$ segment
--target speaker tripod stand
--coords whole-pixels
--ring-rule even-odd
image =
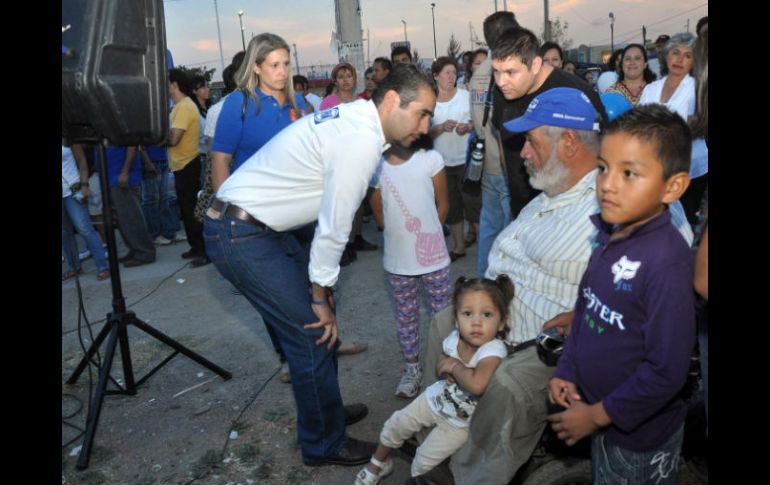
[[[105,395],[112,394],[136,395],[136,388],[144,382],[180,352],[228,381],[233,375],[138,318],[134,312],[126,310],[119,272],[116,241],[112,224],[111,206],[107,176],[107,165],[104,144],[100,144],[100,185],[102,190],[103,214],[106,231],[112,292],[112,311],[107,316],[107,321],[66,383],[71,385],[76,382],[104,341],[107,340],[104,359],[100,371],[96,391],[90,404],[83,443],[76,466],[81,470],[87,468],[93,441]],[[174,352],[162,361],[139,380],[135,380],[131,359],[127,329],[130,324],[172,348]],[[107,390],[108,379],[118,384],[110,376],[115,350],[119,344],[124,378],[124,387],[118,386],[119,390]]]

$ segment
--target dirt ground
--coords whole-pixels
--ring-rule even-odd
[[[135,396],[109,395],[104,400],[88,469],[80,471],[75,466],[86,420],[90,388],[95,388],[99,370],[85,371],[74,386],[65,383],[83,355],[80,340],[91,343],[84,323],[78,332],[78,291],[74,279],[62,285],[62,484],[242,484],[261,483],[352,484],[359,467],[304,467],[297,447],[295,414],[291,387],[278,379],[279,364],[259,316],[242,296],[231,294],[231,287],[211,265],[193,270],[179,256],[187,247],[185,243],[158,248],[158,260],[151,265],[121,270],[123,292],[128,308],[141,319],[234,375],[228,382],[182,354],[178,355],[139,386]],[[357,261],[343,269],[338,284],[338,316],[343,340],[369,343],[368,352],[339,358],[339,382],[345,403],[364,402],[369,406],[369,417],[347,429],[352,437],[376,441],[384,420],[408,402],[393,395],[402,368],[392,309],[387,295],[380,251],[359,252]],[[80,280],[84,309],[95,334],[104,326],[103,319],[111,309],[110,281],[96,282],[93,261],[87,260]],[[173,351],[132,326],[129,330],[131,361],[138,380]],[[475,274],[476,244],[468,249],[468,255],[452,265],[452,277]],[[409,463],[403,455],[396,455],[394,474],[383,483],[402,483],[409,475]],[[364,238],[382,245],[382,237],[372,222],[364,225]],[[120,352],[116,352],[111,376],[122,384],[123,375]],[[423,306],[421,328],[424,335],[428,324],[427,307]],[[683,484],[701,483],[683,478]]]

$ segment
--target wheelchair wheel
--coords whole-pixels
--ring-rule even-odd
[[[530,474],[526,479],[522,485],[591,485],[592,482],[591,459],[571,458],[556,459],[549,461]]]

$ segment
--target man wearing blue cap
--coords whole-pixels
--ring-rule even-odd
[[[514,348],[514,353],[503,361],[477,405],[467,443],[451,457],[450,467],[456,484],[507,484],[527,460],[538,443],[546,422],[547,384],[555,369],[540,361],[534,339],[543,328],[559,327],[567,330],[577,296],[577,288],[588,262],[596,230],[589,217],[599,211],[595,188],[599,145],[599,115],[588,97],[580,90],[572,88],[554,88],[544,92],[533,99],[522,116],[505,123],[505,129],[524,134],[525,140],[521,153],[531,186],[543,191],[523,208],[516,219],[497,237],[490,252],[487,279],[504,273],[511,278],[516,289],[510,310],[508,340]],[[425,367],[430,368],[441,354],[441,340],[455,327],[451,312],[441,311],[432,322]],[[692,240],[692,234],[680,205],[672,206],[672,221],[688,242]],[[426,372],[425,385],[430,385],[434,376]]]

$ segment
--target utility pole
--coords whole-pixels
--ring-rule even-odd
[[[214,4],[215,10],[216,20],[218,36],[220,56],[221,70],[224,71],[224,60],[222,44],[220,27],[218,11],[217,0],[214,0]]]
[[[436,34],[435,25],[435,14],[434,16],[435,3],[431,3],[431,8],[433,27],[434,50],[434,60],[438,57],[437,54]]]
[[[688,17],[686,25],[686,32],[689,33],[690,31],[690,20]]]
[[[642,28],[642,32],[643,40],[642,44],[645,48],[646,50],[646,26],[643,25]]]
[[[297,74],[301,74],[298,59],[298,55],[296,45],[294,42],[292,45],[293,48],[295,61],[296,71]]]
[[[546,42],[551,41],[551,33],[549,17],[548,0],[544,0],[544,38]]]

